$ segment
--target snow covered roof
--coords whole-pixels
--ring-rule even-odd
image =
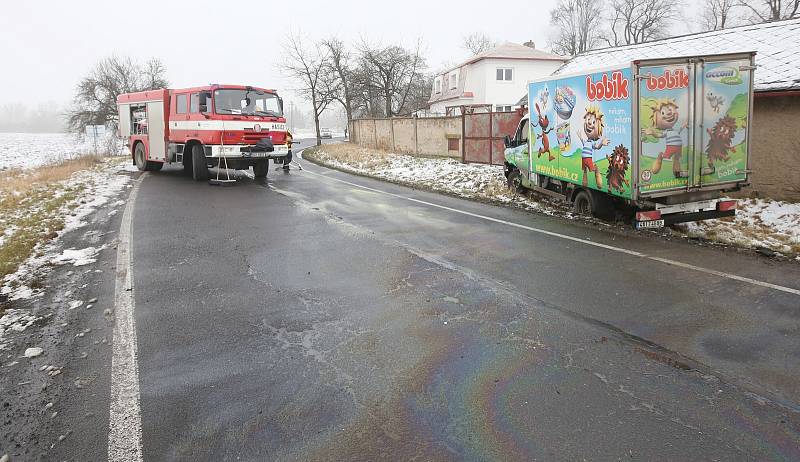
[[[493,58],[527,59],[550,60],[557,60],[564,61],[568,58],[543,51],[532,47],[511,42],[505,42],[503,44],[474,56],[463,64],[471,63],[482,59]]]
[[[529,60],[558,61],[566,61],[570,58],[549,53],[532,47],[511,42],[506,42],[498,46],[473,56],[461,63],[439,73],[439,75],[447,73],[451,71],[479,61],[485,59],[506,59]]]
[[[721,30],[675,37],[634,45],[594,50],[577,55],[556,71],[554,75],[585,72],[597,68],[624,64],[635,60],[644,59],[677,57],[708,54],[720,54],[753,51],[757,52],[754,91],[800,90],[800,52],[797,47],[800,42],[800,19],[794,19],[761,24],[744,26]]]

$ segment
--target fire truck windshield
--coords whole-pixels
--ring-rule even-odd
[[[219,89],[214,92],[214,104],[216,113],[221,114],[251,115],[281,117],[282,115],[282,108],[279,99],[277,95],[256,90],[251,89],[247,90],[241,89]]]

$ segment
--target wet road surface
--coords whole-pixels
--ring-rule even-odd
[[[143,176],[134,210],[132,252],[144,460],[790,460],[800,458],[797,367],[800,356],[800,296],[508,226],[402,198],[409,197],[472,213],[796,288],[799,268],[748,255],[641,237],[623,237],[563,220],[426,193],[329,170],[306,162],[304,171],[271,171],[265,182],[242,177],[235,186],[221,188],[193,182],[176,168]],[[360,188],[355,184],[386,191],[400,197]]]

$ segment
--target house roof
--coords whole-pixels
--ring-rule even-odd
[[[557,55],[524,45],[511,42],[504,42],[504,43],[484,52],[478,54],[471,57],[457,65],[453,66],[442,72],[438,73],[438,75],[446,74],[455,69],[457,69],[484,59],[505,59],[528,60],[559,61],[566,61],[570,58]]]
[[[494,48],[473,56],[461,63],[437,74],[437,76],[446,75],[455,70],[485,59],[504,59],[538,61],[566,61],[568,58],[556,55],[530,47],[510,42],[506,42]],[[435,93],[433,89],[428,104],[440,101],[462,98],[470,98],[474,96],[469,92],[465,93],[463,76],[459,76],[456,89],[450,89],[446,77],[442,83],[442,89],[441,93]]]
[[[593,50],[577,55],[555,71],[554,75],[586,72],[592,69],[625,64],[635,60],[711,54],[720,54],[755,51],[757,68],[754,73],[754,90],[759,91],[800,90],[800,52],[797,47],[800,42],[800,19],[789,20],[737,27],[721,30],[675,37],[634,45]]]

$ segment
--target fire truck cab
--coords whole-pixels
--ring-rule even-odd
[[[129,147],[132,160],[140,170],[160,170],[164,164],[181,163],[186,171],[191,173],[195,180],[209,179],[209,167],[223,167],[245,170],[252,167],[256,177],[265,177],[269,169],[269,160],[282,164],[288,153],[286,121],[283,115],[283,103],[275,90],[247,86],[214,84],[209,86],[181,89],[162,89],[118,95],[117,101],[119,116],[119,134]]]

